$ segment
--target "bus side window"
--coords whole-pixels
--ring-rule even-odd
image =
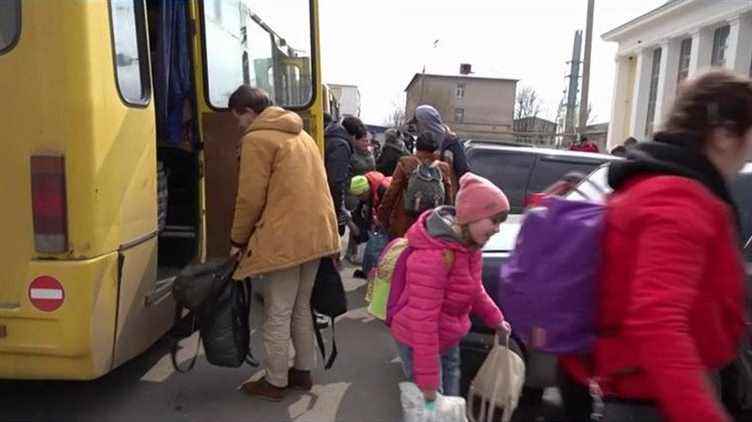
[[[13,47],[20,34],[20,0],[0,1],[0,55]]]
[[[241,84],[245,83],[265,90],[273,97],[273,101],[280,106],[304,109],[314,100],[313,82],[314,78],[313,59],[311,54],[314,40],[310,23],[311,0],[255,1],[251,9],[243,0],[205,0],[203,10],[203,41],[206,54],[205,75],[207,86],[207,104],[218,109],[224,109],[232,92]]]
[[[118,90],[124,102],[131,105],[142,106],[148,104],[150,93],[150,83],[147,53],[143,0],[110,0],[110,6],[114,59]]]

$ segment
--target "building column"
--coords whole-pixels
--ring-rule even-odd
[[[631,102],[634,95],[633,90],[634,86],[630,82],[634,58],[623,56],[617,56],[616,60],[611,116],[608,135],[607,147],[609,151],[615,147],[622,144],[629,135],[630,123]]]
[[[633,92],[633,99],[630,126],[630,134],[640,140],[645,139],[645,134],[648,104],[650,87],[650,80],[652,64],[653,49],[643,49],[637,55],[637,60]]]
[[[679,59],[681,44],[681,40],[677,39],[673,39],[665,41],[660,44],[662,51],[661,57],[660,74],[657,92],[657,98],[654,122],[654,126],[657,130],[669,113],[675,99],[678,80]]]
[[[730,29],[726,54],[726,61],[727,67],[735,72],[748,76],[750,75],[750,71],[752,64],[752,12],[729,20]]]
[[[701,28],[692,34],[692,47],[690,59],[689,76],[690,78],[709,68],[711,64],[714,31],[706,28]]]
[[[663,123],[670,112],[676,98],[676,90],[679,80],[679,56],[681,49],[681,39],[673,39],[661,42],[661,75],[658,81],[658,92],[657,101],[655,105],[655,118],[653,126],[658,129]]]

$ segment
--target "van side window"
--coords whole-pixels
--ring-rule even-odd
[[[542,192],[550,186],[558,181],[569,172],[578,172],[584,175],[588,175],[600,165],[600,162],[593,162],[579,161],[541,157],[536,164],[533,172],[533,176],[528,187],[527,195]]]
[[[473,171],[488,179],[503,190],[507,195],[509,199],[512,213],[521,213],[523,209],[527,186],[536,156],[531,154],[472,148],[468,150],[468,155]]]
[[[565,198],[572,200],[587,200],[602,203],[606,201],[608,195],[613,191],[608,182],[608,166],[601,166],[578,185],[576,189],[567,194]]]
[[[741,173],[738,177],[730,186],[731,193],[735,201],[738,208],[739,214],[742,241],[745,246],[744,255],[748,262],[752,262],[752,235],[752,173]]]
[[[0,54],[1,54],[11,49],[16,42],[20,33],[21,21],[20,0],[9,0],[0,2]]]
[[[128,104],[142,106],[147,104],[150,96],[150,83],[145,29],[143,0],[110,0],[110,7],[114,56],[117,83],[119,92],[123,100]]]

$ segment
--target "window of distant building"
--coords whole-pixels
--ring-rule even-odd
[[[711,65],[715,67],[721,67],[725,65],[726,59],[726,52],[728,45],[728,39],[730,32],[730,27],[729,25],[716,29],[714,36]]]
[[[656,110],[658,85],[660,76],[660,66],[662,55],[662,49],[659,48],[653,51],[653,58],[650,83],[650,88],[648,101],[648,105],[646,125],[646,130],[645,134],[649,137],[652,136],[654,129],[655,114]]]
[[[464,123],[464,109],[460,108],[456,108],[455,111],[455,117],[454,122],[457,123]]]
[[[681,82],[687,78],[689,74],[690,63],[691,59],[692,43],[692,38],[687,38],[682,41],[681,44],[679,60],[678,82]]]
[[[465,92],[465,84],[457,84],[456,93],[456,97],[458,100],[462,100],[464,98]]]

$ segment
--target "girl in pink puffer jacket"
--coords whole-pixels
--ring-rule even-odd
[[[501,312],[485,291],[481,281],[482,263],[481,247],[499,230],[500,224],[505,220],[509,210],[509,203],[504,193],[488,180],[468,172],[461,179],[455,207],[446,206],[425,212],[406,234],[409,244],[414,250],[407,260],[406,288],[403,294],[407,296],[407,303],[393,317],[391,331],[396,340],[407,378],[417,384],[428,401],[435,400],[437,391],[450,396],[459,395],[460,368],[459,342],[469,331],[471,324],[469,317],[471,312],[479,316],[491,328],[512,331]]]

